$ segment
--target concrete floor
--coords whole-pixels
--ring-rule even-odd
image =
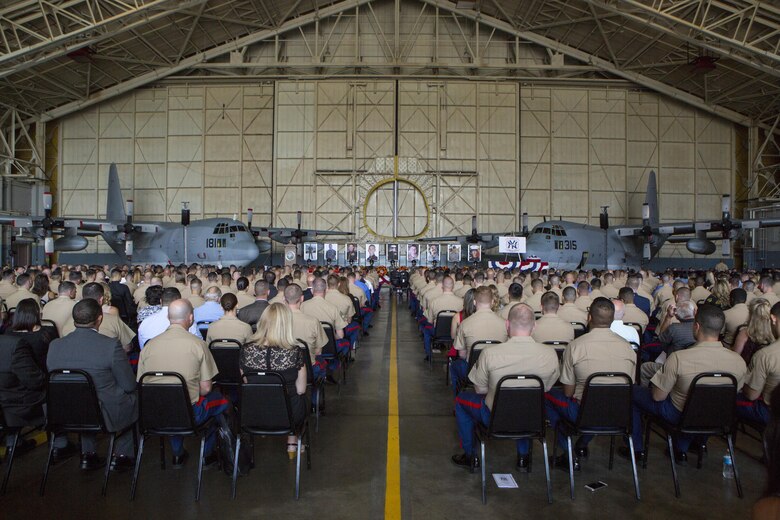
[[[369,337],[365,338],[339,397],[333,386],[328,386],[327,413],[321,420],[319,433],[313,434],[312,470],[303,470],[301,498],[296,502],[293,497],[295,466],[287,461],[283,440],[258,438],[256,445],[257,466],[248,477],[240,477],[237,500],[230,500],[230,479],[218,470],[205,471],[201,502],[194,502],[196,464],[191,459],[186,469],[160,471],[156,439],[147,444],[136,501],[129,502],[130,473],[112,474],[107,497],[100,497],[101,474],[79,472],[76,457],[51,469],[46,496],[40,499],[37,493],[46,453],[42,446],[16,460],[6,496],[0,499],[0,518],[199,518],[242,518],[295,516],[299,518],[339,519],[375,519],[384,516],[386,442],[387,434],[388,363],[390,351],[390,304],[385,295]],[[607,470],[608,439],[596,439],[591,445],[591,457],[575,477],[577,499],[569,500],[567,473],[553,469],[553,505],[547,505],[540,444],[534,447],[534,473],[517,474],[512,442],[491,442],[488,446],[488,472],[514,473],[520,489],[499,489],[490,481],[487,506],[481,505],[479,473],[471,474],[448,461],[459,450],[449,387],[445,386],[443,364],[435,364],[432,373],[422,361],[423,351],[414,323],[403,302],[398,307],[398,358],[402,510],[404,519],[514,518],[529,512],[533,518],[560,518],[566,515],[595,518],[746,518],[764,486],[764,467],[755,460],[760,451],[759,443],[742,435],[739,440],[737,459],[746,498],[738,499],[734,483],[721,477],[721,456],[726,444],[714,439],[709,442],[710,456],[700,471],[693,464],[680,470],[682,497],[675,499],[669,464],[663,453],[664,442],[658,437],[651,438],[649,467],[639,472],[642,501],[634,499],[630,464],[617,457],[613,471]],[[586,483],[603,480],[609,485],[594,494],[583,487]],[[189,453],[197,453],[196,444],[189,442]]]

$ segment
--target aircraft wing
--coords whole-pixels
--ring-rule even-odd
[[[257,235],[264,234],[273,240],[282,242],[295,239],[315,238],[319,236],[352,236],[355,234],[351,232],[332,230],[303,229],[293,228],[259,227],[252,230]]]
[[[86,236],[93,236],[98,233],[121,231],[125,223],[112,220],[100,219],[89,219],[52,217],[49,225],[54,229],[76,229],[78,234]],[[4,215],[0,217],[0,225],[7,225],[19,228],[38,229],[46,227],[46,217],[42,216],[32,216]],[[155,223],[148,223],[134,222],[135,232],[156,232],[160,229]]]
[[[739,219],[721,220],[709,220],[658,224],[650,227],[650,232],[654,234],[667,235],[686,235],[701,232],[725,232],[763,228],[780,226],[780,218],[768,219],[744,220]],[[630,227],[616,227],[615,230],[618,235],[623,237],[638,236],[643,236],[643,226],[634,226]]]
[[[461,241],[465,241],[467,237],[466,235],[461,235],[459,236],[444,236],[438,237],[422,238],[418,240],[421,242],[444,242]]]

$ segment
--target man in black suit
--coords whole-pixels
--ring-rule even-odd
[[[264,280],[260,280],[255,283],[255,291],[256,299],[254,303],[241,308],[238,312],[237,317],[242,321],[253,327],[255,327],[263,312],[268,307],[269,291],[269,283]]]
[[[111,295],[111,303],[118,308],[120,316],[126,323],[135,324],[137,311],[133,296],[126,284],[121,283],[122,277],[122,272],[118,269],[111,270],[111,280],[109,284]]]
[[[98,331],[104,317],[100,304],[92,299],[85,299],[74,305],[72,317],[76,328],[73,332],[51,343],[47,358],[48,370],[63,369],[78,369],[85,370],[93,380],[101,406],[106,427],[109,431],[119,431],[134,423],[138,414],[136,384],[134,375],[121,344],[117,339],[101,335]],[[112,469],[119,470],[132,468],[134,464],[134,446],[131,432],[127,432],[117,439],[111,463]],[[85,434],[81,436],[82,445],[81,468],[85,470],[100,468],[104,463],[96,453],[96,439],[94,434],[90,435]]]

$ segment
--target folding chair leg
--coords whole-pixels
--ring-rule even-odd
[[[731,435],[726,435],[726,439],[728,444],[729,453],[731,458],[735,481],[737,488],[739,498],[743,498],[742,486],[740,481],[735,458],[735,453],[733,440]]]
[[[628,439],[632,468],[635,490],[637,500],[641,500],[637,469],[637,465],[634,448],[634,444],[631,435],[627,435]]]
[[[39,493],[40,497],[44,495],[47,480],[50,466],[52,461],[54,448],[55,435],[52,433],[49,440],[49,451],[42,481],[40,486]]]
[[[644,452],[643,456],[642,465],[643,469],[647,468],[648,455],[649,449],[650,434],[651,428],[651,423],[648,419],[645,426],[644,437]]]
[[[138,447],[138,453],[137,453],[132,483],[131,486],[131,493],[130,500],[133,501],[135,497],[140,470],[143,451],[145,441],[146,437],[142,435],[139,442]]]
[[[533,442],[531,441],[529,442],[528,463],[528,467],[527,469],[528,473],[532,473],[533,457]]]
[[[300,483],[301,455],[301,437],[299,434],[297,441],[296,466],[295,490],[294,491],[295,498],[297,501],[299,497]]]
[[[239,434],[237,437],[234,456],[234,464],[232,477],[231,496],[232,500],[236,498],[236,491],[238,472],[238,462],[241,443],[241,438]]]
[[[574,460],[573,457],[572,440],[570,435],[567,435],[568,462],[569,467],[570,487],[570,492],[571,498],[573,501],[575,497],[574,484],[574,468],[573,464]]]
[[[675,495],[678,499],[680,496],[680,488],[676,466],[676,460],[675,460],[673,444],[671,434],[667,434],[667,442],[669,450],[670,456],[670,460],[675,490]]]
[[[480,440],[480,454],[481,458],[480,463],[481,463],[482,497],[482,503],[486,504],[487,500],[486,493],[486,457],[486,449],[484,440]]]
[[[323,397],[323,393],[321,388],[318,385],[315,389],[315,394],[317,398],[315,406],[315,432],[319,432],[319,427],[320,411],[321,401]]]
[[[13,465],[14,457],[20,434],[20,431],[16,431],[15,433],[10,434],[12,437],[12,442],[9,448],[6,453],[7,465],[4,477],[2,484],[2,488],[0,490],[0,494],[5,495],[7,484],[10,477],[11,470]]]
[[[196,501],[199,501],[201,492],[202,477],[204,457],[205,443],[207,433],[204,433],[201,437],[200,449],[198,467],[197,485],[196,494]]]
[[[102,496],[106,496],[107,487],[110,474],[110,470],[111,460],[116,439],[116,433],[112,432],[109,437],[109,444],[108,451],[106,459],[106,463],[102,493],[101,491]]]
[[[166,469],[165,452],[165,440],[163,436],[159,437],[160,445],[160,459],[161,469],[164,470]]]
[[[447,358],[445,376],[445,386],[448,386],[450,381],[450,369],[452,360],[448,355]]]
[[[546,440],[543,436],[541,441],[543,448],[545,471],[547,490],[548,503],[552,505],[552,485],[551,480],[550,467],[548,457],[548,448]]]
[[[307,463],[307,469],[310,470],[311,468],[311,449],[310,430],[308,424],[306,424],[305,431],[305,437],[306,441],[305,443]]]
[[[610,436],[610,448],[608,465],[608,469],[611,470],[613,469],[614,458],[615,444],[615,438],[614,436]]]

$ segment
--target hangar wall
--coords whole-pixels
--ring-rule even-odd
[[[356,232],[361,239],[371,237],[367,222],[375,233],[387,235],[392,200],[386,189],[371,190],[386,177],[394,151],[394,128],[398,127],[401,176],[412,181],[399,195],[399,234],[415,235],[427,226],[427,236],[469,232],[471,215],[478,214],[480,231],[508,232],[519,229],[521,212],[528,211],[531,225],[547,217],[597,223],[600,206],[609,205],[612,225],[639,222],[649,170],[658,171],[660,215],[669,221],[720,217],[720,194],[734,192],[734,141],[732,124],[654,93],[608,84],[583,86],[514,82],[407,79],[397,81],[366,78],[355,80],[290,80],[249,84],[164,85],[137,91],[63,119],[58,199],[61,214],[71,216],[104,216],[108,164],[116,161],[125,197],[136,200],[136,220],[178,220],[181,201],[189,201],[194,218],[243,214],[248,206],[255,210],[255,225],[294,226],[296,210],[303,210],[303,226]],[[662,256],[691,256],[679,245],[665,247]],[[99,239],[89,251],[108,252],[108,247]]]

